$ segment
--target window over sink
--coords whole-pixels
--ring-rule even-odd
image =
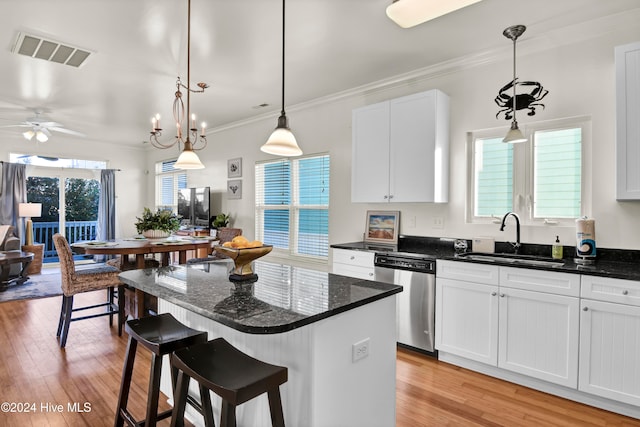
[[[573,225],[574,220],[589,211],[590,207],[584,189],[590,182],[584,171],[584,152],[591,142],[590,118],[580,117],[521,125],[520,127],[527,138],[527,142],[516,144],[503,143],[504,128],[469,133],[468,161],[470,173],[467,196],[467,221],[475,223],[484,223],[494,221],[509,211],[516,212],[522,220],[530,224],[541,223],[557,225]]]

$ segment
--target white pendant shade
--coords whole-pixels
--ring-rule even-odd
[[[387,7],[386,12],[387,16],[402,28],[409,28],[444,15],[480,1],[482,0],[395,0],[392,4]]]
[[[270,136],[265,144],[261,147],[261,151],[269,154],[281,156],[301,156],[302,151],[297,144],[296,139],[291,130],[287,128],[277,127]]]
[[[174,167],[178,169],[203,169],[204,166],[197,155],[194,151],[185,149],[180,155],[175,163]]]
[[[511,128],[505,137],[502,142],[507,143],[516,143],[525,142],[528,140],[527,139],[523,134],[518,127],[516,122],[513,122]]]

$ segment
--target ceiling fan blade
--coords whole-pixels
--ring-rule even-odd
[[[58,132],[78,136],[84,137],[85,135],[79,132],[71,130],[61,127],[48,127],[47,129]]]
[[[45,128],[40,128],[42,129],[38,129],[43,133],[48,137],[51,137],[51,132],[50,134],[49,129]]]
[[[31,125],[25,124],[17,124],[13,125],[8,125],[0,126],[0,128],[20,127],[31,127]]]

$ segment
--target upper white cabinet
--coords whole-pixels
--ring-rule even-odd
[[[367,106],[353,110],[352,123],[352,202],[380,203],[389,202],[448,202],[449,126],[449,97],[439,90],[431,90]]]
[[[617,160],[616,181],[616,200],[640,200],[640,126],[638,126],[638,117],[640,117],[640,42],[616,47],[615,52],[616,82],[616,156]]]

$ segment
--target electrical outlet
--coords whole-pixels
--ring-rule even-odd
[[[370,338],[365,339],[360,341],[352,345],[352,362],[356,362],[368,356],[369,354],[369,350]]]
[[[437,229],[443,229],[444,227],[444,219],[441,217],[434,217],[433,220],[432,224],[432,228]]]

